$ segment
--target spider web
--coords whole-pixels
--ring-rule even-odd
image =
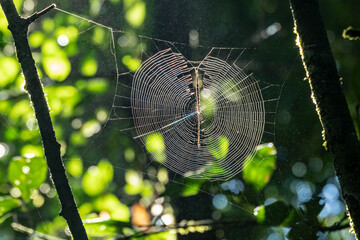
[[[136,130],[136,134],[133,138],[138,139],[152,155],[151,159],[160,162],[176,173],[187,177],[214,180],[227,180],[238,174],[253,157],[257,146],[262,142],[263,134],[274,136],[274,117],[277,99],[263,99],[263,93],[276,88],[280,89],[280,85],[257,81],[253,73],[247,74],[243,71],[249,66],[250,61],[242,68],[236,64],[248,49],[220,48],[212,48],[202,61],[189,61],[178,50],[174,44],[161,42],[160,46],[156,44],[157,53],[150,55],[145,51],[141,51],[146,58],[135,73],[130,75],[132,79],[131,87],[122,83],[123,75],[119,78],[118,86],[131,90],[130,96],[116,94],[113,107],[111,120],[120,120],[133,119],[134,127],[126,128],[121,131]],[[131,116],[124,118],[124,113],[118,109],[131,108]],[[124,100],[129,100],[131,106],[127,106]],[[153,137],[156,141],[149,141]]]
[[[81,32],[85,32],[96,26],[110,31],[110,50],[114,58],[114,65],[117,76],[115,94],[108,119],[103,128],[115,129],[126,134],[140,145],[147,160],[144,166],[145,173],[139,170],[139,174],[154,177],[146,169],[153,165],[158,171],[162,165],[173,171],[171,181],[177,184],[192,187],[192,180],[203,179],[216,182],[211,187],[211,192],[204,190],[200,191],[213,197],[223,189],[221,182],[235,178],[252,159],[260,144],[272,144],[275,140],[275,125],[276,115],[282,89],[288,76],[282,70],[265,76],[266,81],[255,76],[262,75],[260,65],[268,65],[267,60],[256,58],[258,52],[265,51],[254,47],[246,48],[208,47],[164,40],[141,35],[137,35],[110,27],[59,8],[55,8],[59,11],[95,25]],[[128,47],[121,48],[121,40],[129,41],[130,37],[137,45],[131,47],[139,49],[141,64],[128,72],[119,72],[125,65],[119,60]],[[250,214],[254,213],[234,203],[228,202]],[[115,168],[127,170],[115,163]]]
[[[254,207],[248,201],[243,193],[243,183],[239,174],[251,161],[259,147],[263,144],[270,146],[275,142],[275,123],[278,105],[282,89],[288,76],[286,71],[275,71],[263,73],[263,68],[270,68],[269,61],[258,57],[258,53],[263,53],[264,49],[254,48],[235,48],[192,46],[182,43],[163,40],[141,35],[137,35],[110,27],[57,8],[58,11],[93,24],[90,28],[86,27],[80,34],[97,27],[109,30],[110,49],[113,59],[113,66],[116,73],[115,92],[107,120],[99,133],[93,138],[83,154],[83,161],[93,165],[97,163],[86,159],[86,154],[109,132],[116,135],[122,132],[129,136],[128,141],[132,143],[137,142],[143,152],[139,157],[137,174],[157,185],[157,173],[164,166],[170,170],[169,175],[170,183],[199,191],[194,200],[211,205],[211,199],[217,198],[239,211],[239,216],[253,216]],[[121,41],[130,40],[137,43],[130,48],[137,49],[141,62],[127,72],[119,72],[125,68],[123,55],[127,53],[129,47],[121,47]],[[109,154],[109,158],[117,172],[124,172],[129,169],[120,157]],[[236,188],[229,188],[230,183],[235,183]],[[136,152],[140,149],[134,146]],[[202,186],[198,189],[199,182]],[[123,144],[118,142],[119,147]]]

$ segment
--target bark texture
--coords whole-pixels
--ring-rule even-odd
[[[323,132],[324,144],[330,153],[333,160],[334,165],[342,190],[342,194],[346,203],[352,228],[358,240],[360,233],[360,146],[351,117],[349,112],[347,103],[341,87],[341,83],[327,37],[325,28],[320,15],[318,1],[316,0],[290,0],[290,2],[297,38],[296,42],[299,47],[303,63],[310,86],[313,100],[323,128]]]
[[[51,120],[49,110],[39,77],[28,41],[27,35],[28,31],[28,26],[39,17],[56,6],[54,4],[40,12],[35,14],[28,18],[22,18],[18,13],[12,0],[0,0],[1,5],[9,24],[8,28],[11,32],[13,36],[15,44],[17,56],[25,77],[25,88],[29,95],[34,108],[40,131],[43,145],[47,162],[50,172],[52,180],[56,188],[60,201],[62,209],[60,213],[67,222],[74,239],[83,240],[88,238],[78,212],[75,201],[70,188],[61,157],[60,150],[60,145],[57,141]]]

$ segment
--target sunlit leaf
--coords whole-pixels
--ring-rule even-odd
[[[170,231],[172,230],[168,231],[167,231],[159,233],[149,235],[141,237],[133,237],[130,239],[137,240],[174,240],[178,239],[177,236],[177,232],[175,231]]]
[[[96,45],[100,45],[103,44],[105,36],[105,34],[104,29],[100,28],[95,28],[94,31],[93,37],[92,39],[93,43],[98,44]]]
[[[115,195],[111,194],[107,194],[104,196],[100,197],[95,200],[94,205],[96,210],[99,211],[107,211],[110,215],[111,219],[120,221],[124,221],[128,222],[130,219],[130,211],[126,205],[120,202],[118,198]]]
[[[153,158],[157,161],[161,163],[165,162],[166,158],[165,149],[165,143],[162,134],[156,132],[150,134],[145,137],[146,146],[146,150],[150,153],[152,154]]]
[[[62,239],[64,239],[68,236],[65,233],[64,229],[66,229],[67,225],[66,221],[63,217],[57,216],[50,221],[42,221],[42,223],[41,224],[37,224],[37,228],[36,229],[38,232],[45,233],[50,235],[55,236]]]
[[[55,33],[56,37],[58,37],[62,35],[65,35],[73,40],[77,40],[76,39],[78,36],[78,29],[74,26],[69,26],[65,27],[61,27],[57,28]]]
[[[46,178],[47,172],[47,166],[44,158],[37,157],[29,158],[22,158],[18,157],[11,160],[8,169],[8,178],[12,185],[20,190],[21,196],[25,201],[29,201],[31,192],[31,190],[37,189],[44,182]]]
[[[165,145],[163,137],[160,133],[153,133],[146,136],[146,148],[149,153],[152,153],[161,152],[165,150]]]
[[[227,156],[229,147],[229,141],[226,136],[221,136],[216,138],[210,137],[209,140],[208,147],[210,152],[215,158],[220,160],[225,158]]]
[[[143,197],[149,197],[153,196],[154,192],[153,185],[150,181],[146,180],[144,182],[143,180],[143,185],[141,193],[142,198]]]
[[[81,100],[81,96],[78,89],[72,86],[52,86],[45,89],[46,95],[47,93],[48,100],[52,116],[57,115],[61,113],[65,116],[72,116],[75,107],[77,103]]]
[[[102,159],[97,166],[93,166],[89,167],[84,176],[82,180],[82,185],[85,193],[89,195],[90,196],[96,196],[103,192],[107,187],[112,180],[113,176],[113,166],[107,161],[103,160]]]
[[[146,11],[146,6],[144,2],[138,2],[133,5],[126,11],[125,18],[129,23],[131,25],[134,27],[138,27],[142,25],[145,19]]]
[[[203,184],[206,182],[206,179],[193,179],[185,178],[185,180],[184,184],[180,184],[171,182],[170,181],[168,185],[166,185],[166,189],[164,193],[160,194],[163,196],[169,196],[174,197],[179,196],[186,197],[195,195],[199,193]]]
[[[28,156],[43,157],[44,155],[44,151],[42,147],[43,146],[35,145],[24,145],[21,150],[21,153],[22,155],[27,157]]]
[[[133,170],[127,170],[125,174],[125,179],[127,183],[124,187],[124,190],[127,194],[132,195],[140,194],[142,190],[143,186],[143,182],[142,177],[139,173]]]
[[[0,197],[0,216],[2,216],[13,209],[21,206],[21,201],[19,199],[13,198],[9,196],[3,196],[5,197]]]
[[[66,164],[67,165],[66,169],[72,176],[77,177],[81,176],[83,172],[83,164],[81,159],[79,158],[73,157],[75,158],[71,158]]]
[[[105,92],[108,88],[109,87],[109,83],[104,79],[98,78],[94,79],[93,79],[87,82],[87,91],[97,94]]]
[[[105,223],[99,223],[95,224],[84,224],[87,234],[89,237],[98,238],[108,239],[112,239],[115,237],[118,230],[115,226],[110,226]]]
[[[97,68],[98,68],[96,59],[93,57],[88,57],[82,62],[81,69],[81,73],[85,76],[92,76],[97,72]]]
[[[46,73],[49,77],[53,79],[58,81],[62,81],[65,80],[70,73],[71,69],[71,65],[69,61],[66,56],[57,55],[59,56],[55,56],[45,57],[43,59],[43,66]]]
[[[0,72],[0,87],[3,87],[11,83],[16,77],[19,73],[20,69],[19,63],[17,62],[15,58],[11,57],[6,57],[2,56],[1,58],[0,56],[0,67],[1,65]]]
[[[55,26],[54,20],[50,18],[47,18],[43,20],[42,23],[42,27],[44,31],[49,32],[53,31]]]
[[[72,144],[76,146],[83,145],[86,143],[86,140],[84,136],[81,132],[73,132],[71,135],[70,139],[71,143]]]
[[[87,137],[91,137],[92,136],[100,131],[101,127],[100,123],[96,120],[91,120],[87,122],[82,126],[81,131],[83,135],[83,136]]]
[[[29,43],[31,47],[35,48],[40,47],[44,40],[44,34],[41,32],[32,32],[29,37]]]
[[[128,69],[135,72],[140,66],[141,65],[141,61],[140,60],[136,58],[132,58],[131,56],[127,55],[125,55],[122,59],[123,64],[127,67],[128,67]]]
[[[200,108],[202,109],[202,113],[206,118],[210,118],[214,116],[216,108],[216,102],[214,98],[214,94],[208,89],[204,89],[201,91],[201,95]]]
[[[256,153],[252,160],[249,157],[246,161],[245,167],[243,171],[243,177],[245,182],[251,185],[258,191],[262,190],[270,180],[274,170],[276,167],[276,149],[272,143],[267,143],[269,144],[264,144],[257,147]]]
[[[92,215],[82,218],[87,234],[91,237],[95,237],[105,239],[109,239],[115,236],[116,233],[123,232],[126,228],[130,228],[133,226],[127,221],[120,221],[105,217],[97,217],[97,215]]]
[[[56,41],[52,39],[46,39],[41,46],[41,51],[43,55],[50,56],[56,56],[60,54],[62,54],[63,56],[64,53],[58,45]]]
[[[260,223],[264,223],[265,219],[266,219],[265,214],[265,207],[266,206],[262,205],[257,207],[254,209],[254,214],[256,217],[257,222]]]
[[[31,117],[33,117],[33,110],[30,105],[29,101],[24,99],[18,102],[12,107],[10,112],[9,114],[10,118],[11,118],[14,120],[22,119],[24,123]]]

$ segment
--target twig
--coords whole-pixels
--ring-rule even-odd
[[[60,145],[57,141],[51,120],[48,106],[37,71],[27,37],[28,29],[29,24],[55,7],[55,5],[51,5],[47,8],[40,12],[35,14],[29,19],[22,18],[18,13],[12,0],[0,0],[1,6],[9,23],[8,27],[12,34],[14,39],[18,60],[22,68],[25,79],[25,88],[29,95],[34,108],[40,131],[46,159],[50,171],[51,177],[57,191],[61,205],[61,210],[60,215],[64,217],[74,238],[81,240],[87,239],[87,235],[78,212],[76,204],[70,188],[61,157],[60,150]]]
[[[15,231],[24,233],[29,235],[30,236],[36,237],[41,239],[50,240],[64,240],[66,239],[56,237],[46,234],[38,232],[31,228],[29,228],[18,223],[14,222],[11,225],[11,226]]]
[[[162,226],[151,225],[137,226],[142,228],[146,228],[146,230],[140,231],[128,236],[120,236],[115,239],[130,239],[136,237],[136,238],[141,237],[147,236],[164,232],[171,230],[186,229],[192,227],[197,227],[206,226],[213,227],[229,225],[235,225],[237,226],[251,228],[259,225],[255,220],[243,221],[239,220],[227,221],[215,221],[211,219],[207,219],[203,220],[193,221],[188,221],[185,223],[180,223],[173,225],[160,225]]]
[[[51,5],[39,12],[35,12],[34,14],[27,18],[27,20],[29,23],[30,24],[39,18],[44,15],[51,10],[55,8],[56,8],[56,4],[51,4]]]
[[[320,231],[327,232],[325,231],[332,232],[342,230],[350,227],[350,225],[349,224],[341,225],[335,224],[335,225],[327,227],[322,227],[321,226]]]

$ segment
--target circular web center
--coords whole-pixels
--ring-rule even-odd
[[[194,178],[206,178],[210,180],[227,180],[240,172],[246,162],[252,158],[255,152],[256,146],[260,144],[264,129],[265,121],[265,111],[263,98],[257,80],[251,75],[245,74],[241,68],[215,57],[208,56],[196,67],[192,66],[180,53],[174,53],[170,48],[159,52],[144,61],[134,76],[132,85],[131,100],[132,113],[137,136],[143,143],[154,160],[159,162],[178,174]]]

